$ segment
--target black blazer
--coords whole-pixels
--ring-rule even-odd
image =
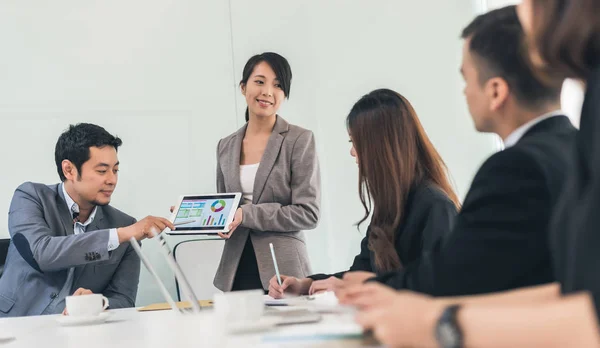
[[[395,235],[395,248],[402,264],[407,264],[419,258],[423,252],[430,250],[437,240],[448,232],[452,228],[457,211],[456,206],[441,189],[431,183],[424,183],[411,190],[407,199],[403,221],[398,228]],[[349,271],[366,271],[381,274],[374,263],[374,253],[369,250],[369,228],[361,243],[361,249],[360,254],[356,256]],[[331,276],[342,277],[345,271],[332,274],[316,274],[308,277],[315,280],[325,279]]]
[[[378,280],[398,289],[408,289],[436,296],[450,296],[486,293],[552,282],[554,278],[548,242],[548,227],[553,207],[560,193],[567,175],[568,157],[577,131],[566,116],[557,116],[545,120],[532,127],[514,146],[493,155],[484,163],[475,176],[453,230],[433,248],[432,252],[406,267],[402,271],[383,275]]]
[[[587,88],[580,123],[581,130],[578,135],[571,165],[572,172],[556,210],[552,222],[551,241],[554,265],[557,279],[561,284],[562,293],[566,294],[581,291],[588,291],[592,294],[598,316],[600,317],[600,64],[591,75],[587,82]]]

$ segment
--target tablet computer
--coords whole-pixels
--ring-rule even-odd
[[[207,194],[185,195],[180,196],[169,220],[175,225],[176,229],[167,233],[171,235],[217,234],[218,232],[225,233],[229,232],[229,226],[233,220],[242,195],[241,193],[225,193],[221,194]]]

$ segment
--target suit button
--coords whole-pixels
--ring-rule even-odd
[[[51,299],[55,299],[58,295],[57,293],[53,292],[50,296]]]

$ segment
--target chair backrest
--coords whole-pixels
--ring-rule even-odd
[[[225,241],[220,239],[201,239],[185,241],[178,243],[175,247],[173,251],[174,256],[182,271],[189,282],[196,296],[200,300],[208,300],[212,299],[214,294],[222,292],[213,285],[214,277],[220,261]],[[179,285],[176,281],[178,301],[185,301],[189,299],[182,297]]]
[[[7,256],[10,243],[10,239],[6,238],[8,239],[0,239],[0,278],[2,275]]]

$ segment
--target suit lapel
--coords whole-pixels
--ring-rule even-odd
[[[237,132],[233,142],[233,147],[232,151],[227,152],[232,154],[228,162],[228,168],[223,168],[223,173],[228,176],[226,182],[231,184],[231,187],[227,188],[229,192],[242,192],[241,184],[240,179],[240,161],[242,146],[242,142],[246,131],[247,125],[245,125]]]
[[[101,206],[97,206],[96,214],[91,224],[86,228],[86,232],[91,231],[95,231],[101,229],[103,217],[103,210]]]
[[[264,152],[258,169],[256,174],[253,191],[253,202],[254,204],[258,203],[264,190],[265,185],[270,173],[272,170],[279,155],[284,138],[283,134],[287,132],[289,128],[289,124],[281,117],[277,116],[277,119],[275,125]],[[238,168],[238,182],[239,180],[239,166]]]
[[[57,207],[64,229],[66,235],[70,235],[74,234],[74,227],[73,218],[69,208],[68,209],[67,204],[63,194],[62,188],[62,184],[57,185],[57,195],[56,197]]]

